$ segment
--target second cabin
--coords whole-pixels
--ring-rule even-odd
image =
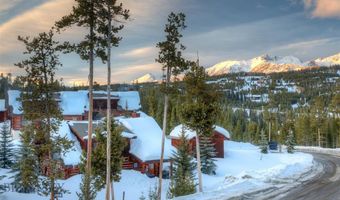
[[[176,147],[179,145],[180,141],[180,137],[183,131],[185,135],[189,141],[191,152],[195,152],[196,150],[196,132],[186,127],[181,124],[181,125],[176,126],[170,133],[169,138],[170,136],[172,146]],[[216,151],[216,157],[219,158],[224,158],[224,140],[230,140],[230,135],[228,131],[221,127],[215,125],[214,128],[211,139]]]

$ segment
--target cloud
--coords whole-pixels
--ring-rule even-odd
[[[305,9],[310,13],[312,17],[321,18],[340,18],[340,1],[338,0],[304,0]]]
[[[19,3],[23,1],[24,0],[0,0],[0,16],[6,13],[6,11],[7,11],[12,8],[14,7]]]
[[[156,48],[151,46],[147,46],[147,47],[138,48],[125,52],[121,54],[119,54],[120,57],[129,58],[133,58],[150,57],[155,57],[156,53],[157,55],[157,50]]]
[[[43,4],[23,13],[0,25],[0,34],[1,38],[5,38],[0,41],[0,54],[6,52],[17,51],[20,49],[21,43],[17,41],[17,36],[21,35],[25,36],[34,35],[40,32],[48,31],[54,24],[56,20],[60,19],[60,17],[68,13],[71,9],[72,5],[72,1],[66,0],[53,0]]]
[[[329,38],[325,38],[310,40],[295,42],[279,46],[272,49],[268,52],[274,55],[292,55],[296,56],[300,58],[305,58],[307,57],[309,59],[304,59],[304,61],[308,61],[310,59],[314,59],[318,57],[328,56],[339,52],[338,48],[336,48],[340,43],[340,37],[333,37]],[[316,49],[320,50],[319,51],[319,52],[312,51]]]

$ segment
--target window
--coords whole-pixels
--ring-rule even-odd
[[[149,169],[152,170],[154,169],[154,164],[152,163],[153,164],[149,164]]]

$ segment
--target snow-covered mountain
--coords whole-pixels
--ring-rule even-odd
[[[325,66],[340,65],[340,53],[329,57],[324,58],[320,58],[307,62],[302,62],[299,58],[292,56],[283,56],[285,57],[265,55],[257,57],[247,60],[229,60],[218,63],[213,66],[206,69],[207,73],[211,76],[224,74],[229,73],[245,72],[249,72],[272,73],[277,72],[296,71],[308,68],[313,66]]]
[[[244,60],[238,61],[234,60],[230,61],[224,61],[217,64],[211,67],[206,69],[207,73],[210,75],[218,75],[227,73],[246,72],[257,72],[268,73],[288,71],[296,70],[300,70],[306,67],[304,63],[303,63],[297,58],[293,56],[278,57],[278,56],[263,55],[263,56],[256,57],[249,60]]]
[[[323,58],[319,58],[315,60],[314,61],[315,64],[319,66],[327,66],[340,65],[340,53],[336,54],[335,55]]]
[[[154,75],[150,73],[148,73],[130,82],[135,83],[144,83],[155,82],[157,81]]]

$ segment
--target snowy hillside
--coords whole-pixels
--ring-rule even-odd
[[[242,143],[227,141],[225,144],[225,158],[220,158],[216,159],[217,168],[216,175],[203,175],[204,194],[196,194],[185,197],[177,198],[186,200],[199,199],[225,199],[238,194],[271,187],[280,182],[287,183],[292,180],[298,179],[302,173],[309,172],[313,165],[313,158],[310,154],[298,153],[293,154],[283,153],[271,153],[264,155],[260,154],[258,147],[248,143]],[[157,185],[157,178],[148,178],[145,174],[132,170],[122,170],[122,179],[114,184],[116,199],[122,199],[123,192],[125,192],[125,199],[139,199],[142,193],[146,196],[151,188],[152,189]],[[64,185],[65,189],[69,190],[70,194],[65,194],[61,199],[67,200],[72,199],[78,199],[76,193],[79,192],[79,186],[81,179],[81,175],[76,175],[66,180],[59,180],[58,182]],[[34,194],[23,194],[15,192],[6,192],[0,195],[0,199],[14,199],[39,200],[48,198]],[[0,184],[12,182],[12,173],[5,169],[0,169],[0,175],[5,175],[6,177],[0,181]],[[97,199],[104,199],[105,193],[104,189],[97,194]],[[163,181],[164,188],[169,188],[169,179]],[[167,189],[163,190],[164,200],[166,196]]]
[[[148,73],[132,81],[130,82],[132,83],[136,83],[134,84],[141,83],[146,83],[155,82],[157,81],[154,75],[150,73]]]

